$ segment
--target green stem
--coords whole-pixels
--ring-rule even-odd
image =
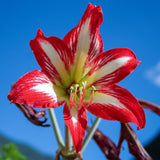
[[[52,124],[55,134],[56,138],[59,148],[63,148],[64,146],[64,142],[60,131],[58,123],[56,117],[55,113],[53,108],[47,110],[49,110],[49,113]]]
[[[72,144],[73,146],[72,142],[72,139],[68,128],[65,124],[65,151],[68,152],[72,150]]]
[[[99,124],[101,120],[102,119],[97,117],[92,126],[84,140],[82,146],[81,153],[84,151],[92,137]]]

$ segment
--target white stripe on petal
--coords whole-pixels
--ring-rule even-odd
[[[123,108],[121,107],[126,108],[121,102],[120,104],[120,101],[116,98],[110,95],[109,95],[102,93],[96,93],[93,99],[92,103],[97,103],[109,105],[113,105],[119,108]]]
[[[68,76],[67,71],[66,71],[64,63],[61,59],[59,55],[52,45],[48,42],[42,39],[39,39],[39,42],[42,48],[47,55],[51,61],[51,62],[56,69],[60,75],[63,81],[64,80],[68,78]],[[47,64],[46,62],[46,66],[51,67]],[[59,52],[61,52],[60,50]],[[63,78],[64,77],[66,78]]]
[[[97,73],[102,77],[113,72],[122,66],[126,63],[132,58],[130,57],[123,57],[116,59],[108,63],[100,69],[99,69]]]
[[[109,62],[98,70],[92,74],[92,75],[87,78],[88,85],[89,84],[91,84],[96,81],[109,74],[112,73],[127,63],[132,57],[126,57],[128,56],[124,57],[118,58]],[[111,76],[110,78],[112,78]]]
[[[90,32],[89,28],[90,22],[90,18],[89,18],[84,22],[86,23],[82,24],[78,39],[77,50],[76,52],[80,52],[79,54],[82,52],[86,53],[87,55],[90,47],[91,40],[90,39]]]
[[[78,114],[77,116],[78,113],[77,108],[72,107],[74,108],[70,109],[70,113],[72,117],[72,120],[74,124],[77,123],[78,119]]]
[[[88,54],[91,42],[90,29],[89,27],[90,23],[90,18],[88,18],[82,26],[81,26],[79,34],[78,39],[75,57],[75,60],[74,65],[75,63],[73,70],[74,70],[73,74],[74,72],[74,77],[75,81],[79,81],[81,78],[83,69],[86,59],[88,56]]]
[[[41,92],[46,94],[47,96],[52,97],[53,97],[53,100],[56,101],[57,101],[57,97],[55,92],[53,88],[53,84],[51,83],[42,83],[40,84],[41,83],[37,84],[37,85],[32,87],[31,90],[33,89],[34,90],[37,92]]]

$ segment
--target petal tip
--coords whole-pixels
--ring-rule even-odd
[[[10,103],[11,105],[13,102],[13,100],[11,100]]]
[[[141,119],[139,119],[139,124],[137,124],[137,130],[143,129],[145,127],[146,121],[145,113],[142,107],[141,109]],[[140,105],[140,107],[141,107],[141,106]]]
[[[41,29],[38,29],[36,37],[37,36],[44,36],[44,34]]]
[[[11,104],[12,102],[13,104],[13,101],[11,93],[12,90],[11,90],[8,95],[7,97]]]
[[[36,36],[34,40],[30,40],[30,46],[32,46],[32,45],[36,39],[40,37],[44,37],[44,34],[41,29],[38,29]]]

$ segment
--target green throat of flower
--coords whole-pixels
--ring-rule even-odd
[[[89,101],[89,102],[85,108],[87,108],[92,102],[96,88],[93,86],[92,86],[89,88],[85,87],[87,86],[87,81],[83,82],[81,83],[83,84],[73,84],[67,89],[66,90],[66,94],[69,95],[69,102],[70,108],[74,107],[78,108],[77,107],[80,109],[83,105],[84,100]]]

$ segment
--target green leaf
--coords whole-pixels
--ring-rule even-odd
[[[15,145],[16,144],[10,143],[8,144],[4,144],[6,145],[2,146],[3,156],[0,156],[0,160],[26,160],[26,157],[24,156],[20,153]]]

